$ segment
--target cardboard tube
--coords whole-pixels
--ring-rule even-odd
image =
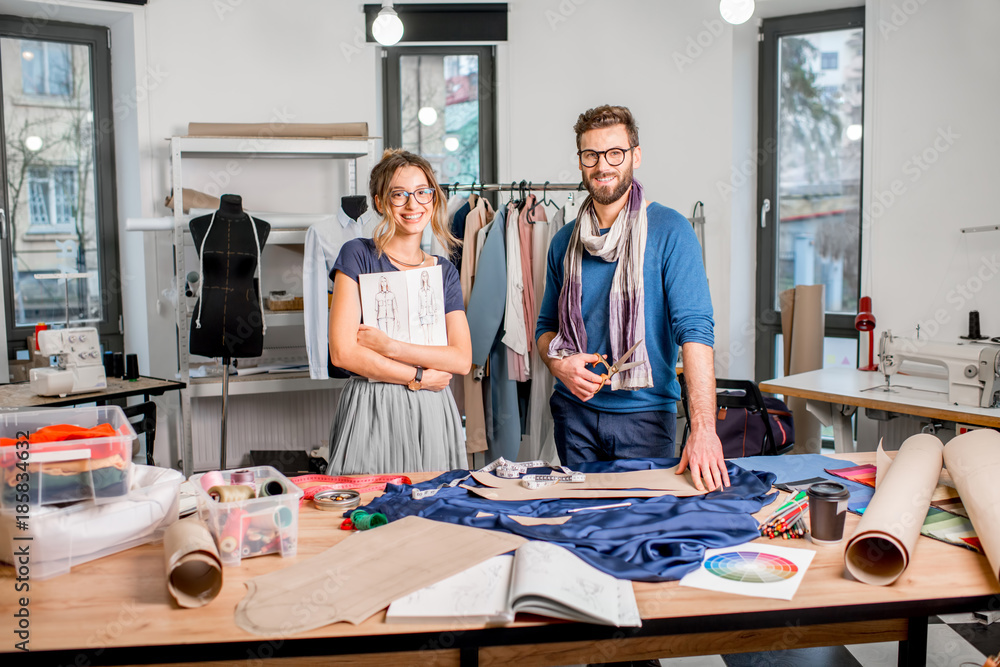
[[[909,438],[904,442],[878,487],[845,551],[845,564],[848,571],[859,581],[873,585],[888,585],[893,583],[907,567],[930,505],[931,498],[940,477],[943,445],[937,437],[927,434],[918,434]]]
[[[1000,580],[1000,486],[997,481],[1000,474],[1000,434],[990,429],[980,429],[965,433],[951,440],[944,448],[944,462],[965,507],[988,560],[993,574]]]
[[[185,519],[174,523],[167,530],[164,536],[164,548],[167,586],[168,590],[179,606],[187,608],[201,607],[212,601],[221,591],[223,578],[221,561],[213,539],[204,523],[193,519]]]

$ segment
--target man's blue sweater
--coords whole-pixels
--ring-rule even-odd
[[[648,228],[643,270],[645,310],[645,344],[653,373],[653,387],[634,391],[612,390],[607,384],[585,405],[597,410],[622,413],[653,410],[676,411],[676,401],[680,400],[680,390],[675,371],[678,347],[690,341],[714,346],[713,310],[699,244],[690,223],[679,212],[652,202],[647,208]],[[610,344],[609,323],[610,290],[617,262],[606,262],[584,251],[582,274],[582,313],[587,333],[588,349],[582,352],[607,354],[609,364],[615,360]],[[558,298],[563,283],[565,255],[576,221],[556,233],[549,248],[545,292],[535,332],[536,337],[558,330]],[[574,401],[582,404],[561,381],[557,381],[555,390]],[[594,372],[599,374],[606,369],[600,364]]]

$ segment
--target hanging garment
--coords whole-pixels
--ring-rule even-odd
[[[492,411],[492,418],[486,420],[486,435],[491,459],[501,456],[510,459],[516,458],[520,443],[520,420],[518,415],[516,386],[507,376],[506,346],[500,343],[506,300],[507,281],[506,277],[507,265],[505,251],[505,239],[506,227],[503,208],[494,217],[482,246],[472,292],[467,310],[473,351],[473,364],[484,368],[489,361],[490,390],[484,397],[484,408]]]
[[[645,581],[675,580],[698,567],[706,549],[738,545],[759,538],[758,523],[752,515],[774,499],[770,491],[774,474],[749,472],[729,462],[727,466],[731,484],[723,490],[684,498],[667,495],[651,498],[616,499],[614,503],[629,502],[629,506],[610,510],[571,513],[566,510],[609,504],[598,499],[550,499],[516,503],[492,501],[480,497],[459,486],[441,488],[435,495],[421,500],[412,499],[412,488],[431,489],[468,475],[468,471],[452,471],[413,487],[390,485],[382,496],[374,499],[365,509],[370,512],[381,512],[393,521],[405,516],[415,515],[435,520],[513,533],[530,539],[554,542],[569,549],[588,563],[618,578]],[[577,469],[585,473],[630,471],[672,467],[680,460],[675,459],[638,459],[585,463]],[[521,525],[512,516],[572,518],[561,524]],[[470,477],[464,484],[474,487],[480,486]],[[541,468],[529,472],[547,472]]]
[[[517,460],[543,460],[555,463],[558,459],[555,444],[552,418],[548,402],[554,387],[554,378],[540,359],[538,347],[532,346],[531,394],[529,400],[527,424],[527,431],[522,440],[522,446]],[[545,288],[546,262],[549,244],[564,222],[563,209],[558,209],[551,222],[532,225],[532,265],[535,305],[533,324],[537,319]]]
[[[523,280],[518,211],[513,204],[508,204],[506,218],[506,294],[502,341],[510,350],[507,355],[508,361],[508,372],[511,378],[518,381],[527,380],[525,359],[528,351],[524,313],[524,284]]]
[[[346,241],[365,235],[365,228],[373,228],[382,217],[370,209],[357,220],[352,220],[342,208],[338,212],[336,220],[329,220],[310,226],[306,233],[303,261],[303,282],[304,332],[311,379],[325,379],[329,378],[328,369],[329,341],[328,331],[329,325],[329,274],[335,262],[341,247]]]
[[[485,451],[488,446],[486,435],[486,421],[484,409],[484,395],[482,382],[474,380],[476,369],[474,365],[472,371],[459,379],[462,386],[463,402],[462,406],[466,419],[466,449],[469,454]],[[474,282],[476,265],[479,254],[476,245],[478,233],[486,223],[492,221],[495,213],[487,200],[479,198],[475,208],[470,211],[463,226],[464,234],[464,246],[460,268],[460,276],[464,301],[467,309]]]

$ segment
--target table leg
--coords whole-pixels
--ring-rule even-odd
[[[908,639],[898,643],[898,667],[922,667],[926,665],[928,630],[928,617],[917,617],[908,619]]]
[[[479,651],[478,647],[472,646],[473,647],[466,646],[460,648],[460,667],[478,667],[479,663]]]

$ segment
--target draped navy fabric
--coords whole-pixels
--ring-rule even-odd
[[[390,521],[411,515],[447,522],[513,533],[532,540],[544,540],[568,548],[588,563],[618,578],[642,581],[664,581],[678,579],[699,565],[707,548],[729,547],[759,538],[759,525],[751,515],[774,500],[770,490],[774,475],[766,472],[752,473],[729,463],[728,468],[731,485],[724,490],[687,498],[668,495],[652,498],[549,499],[526,502],[487,500],[458,486],[441,488],[434,496],[415,501],[411,495],[412,488],[431,489],[468,475],[468,471],[456,470],[445,473],[432,480],[411,486],[389,485],[383,495],[373,500],[365,509],[384,513]],[[679,459],[632,459],[581,464],[577,469],[585,473],[633,471],[673,467]],[[508,515],[535,517],[572,517],[561,525],[523,526]],[[632,503],[627,507],[569,513],[570,509],[625,503]],[[471,476],[463,483],[469,486],[480,486]],[[540,468],[529,472],[545,474],[550,469]]]

